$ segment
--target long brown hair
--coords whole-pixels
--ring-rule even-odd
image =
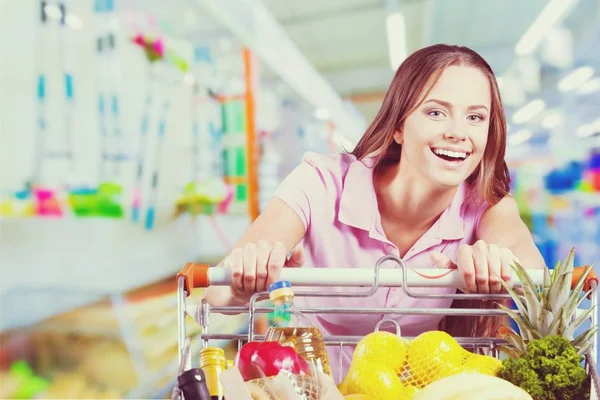
[[[359,160],[368,156],[375,158],[376,171],[381,171],[385,166],[400,162],[401,146],[393,139],[394,132],[400,130],[407,117],[419,106],[444,70],[450,66],[465,66],[477,68],[488,78],[491,94],[490,124],[487,143],[481,163],[466,181],[475,197],[487,201],[491,207],[509,193],[510,178],[507,166],[504,159],[506,143],[506,120],[496,79],[490,66],[478,53],[466,47],[441,44],[437,44],[417,51],[408,57],[397,70],[377,115],[351,153]],[[446,317],[439,327],[456,336],[495,336],[501,322],[498,317]],[[491,302],[471,301],[454,301],[453,308],[492,308]]]

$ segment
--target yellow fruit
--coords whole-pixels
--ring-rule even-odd
[[[405,389],[404,394],[404,398],[403,396],[402,400],[412,400],[414,395],[420,391],[421,389],[415,386],[406,386]]]
[[[410,343],[407,360],[411,376],[409,382],[417,386],[422,387],[438,379],[455,374],[460,372],[462,365],[470,353],[464,349],[447,333],[440,331],[430,331],[422,334],[417,337]]]
[[[467,372],[478,373],[495,376],[502,365],[502,362],[496,358],[483,355],[476,354],[472,354],[466,360],[462,367],[462,372]]]
[[[345,395],[356,394],[368,394],[374,400],[401,399],[404,393],[404,387],[394,370],[390,367],[383,364],[369,361],[363,361],[353,360],[351,365],[342,385]]]
[[[372,400],[372,398],[366,395],[360,394],[352,394],[350,395],[344,396],[344,400]]]
[[[386,331],[380,331],[367,334],[358,344],[353,355],[353,360],[362,361],[370,361],[380,363],[392,368],[397,374],[401,374],[404,370],[409,346],[409,342],[397,335]]]

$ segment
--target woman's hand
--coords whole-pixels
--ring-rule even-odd
[[[439,252],[432,252],[431,259],[437,267],[445,269],[450,268],[459,270],[465,283],[465,291],[468,293],[493,294],[497,294],[503,291],[501,280],[504,280],[510,287],[512,276],[512,265],[518,261],[510,249],[487,243],[483,240],[479,240],[472,246],[464,244],[459,247],[456,263],[450,260],[446,255]]]
[[[234,296],[240,300],[248,300],[255,292],[265,292],[270,284],[279,280],[281,269],[285,267],[299,267],[303,265],[304,261],[304,253],[302,247],[295,247],[288,261],[283,243],[279,242],[272,243],[265,240],[261,240],[256,243],[250,243],[242,248],[235,248],[223,261],[223,266],[230,269],[232,276],[232,291]]]

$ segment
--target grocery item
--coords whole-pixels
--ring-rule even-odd
[[[370,395],[373,400],[402,399],[405,395],[405,388],[400,379],[392,367],[376,362],[365,360],[355,361],[354,359],[340,388],[343,395],[356,394]]]
[[[227,362],[224,351],[223,349],[214,347],[208,347],[201,350],[199,356],[200,360],[199,365],[201,370],[204,372],[206,383],[211,400],[223,400],[225,395],[223,387],[219,380],[220,373],[227,369]]]
[[[285,346],[289,346],[296,350],[299,355],[307,361],[310,367],[331,376],[331,372],[327,354],[323,337],[319,329],[293,305],[294,293],[290,283],[286,281],[281,281],[272,284],[269,288],[270,298],[274,305],[274,314],[265,337],[265,341],[275,341]]]
[[[208,390],[204,373],[201,369],[195,368],[184,372],[177,379],[179,387],[185,399],[212,400],[212,398]]]
[[[461,367],[461,372],[468,372],[484,374],[489,375],[496,376],[498,372],[502,365],[502,363],[499,359],[492,357],[477,354],[473,354],[468,356],[468,357],[464,363]]]
[[[536,400],[554,399],[571,400],[584,400],[590,398],[591,380],[581,364],[583,358],[578,355],[576,349],[566,338],[557,335],[529,341],[524,352],[516,359],[509,358],[504,360],[498,373],[499,377],[525,390]]]
[[[292,348],[288,346],[284,346],[277,342],[249,342],[240,349],[236,360],[236,364],[244,380],[259,379],[257,378],[276,376],[283,370],[287,371],[292,374],[302,375],[311,373],[307,362]]]
[[[398,374],[402,373],[405,367],[409,345],[408,340],[390,332],[382,331],[378,331],[366,335],[357,345],[353,354],[353,359],[361,360],[365,360],[377,362],[384,364],[390,367]]]
[[[408,368],[410,372],[410,377],[406,379],[412,384],[421,387],[425,386],[438,379],[460,372],[462,366],[468,358],[470,353],[460,346],[453,337],[445,332],[439,331],[429,331],[423,333],[412,340],[409,346],[407,360]]]
[[[508,382],[502,379],[483,374],[465,373],[460,373],[450,377],[446,377],[436,381],[428,385],[413,396],[411,400],[520,400],[532,400],[532,397],[523,390]]]
[[[574,250],[571,250],[564,262],[559,261],[551,273],[545,268],[544,282],[541,288],[532,281],[524,267],[517,263],[514,267],[516,273],[522,284],[523,297],[518,294],[503,281],[503,285],[510,294],[519,312],[515,312],[502,305],[499,306],[518,324],[520,334],[507,327],[510,332],[504,335],[509,345],[501,347],[503,351],[513,358],[517,358],[526,351],[528,341],[551,335],[559,335],[570,339],[575,332],[589,317],[592,312],[597,312],[592,306],[576,317],[577,307],[589,293],[582,294],[586,277],[593,271],[591,266],[586,267],[575,287],[571,290],[574,260]],[[598,331],[598,326],[592,326],[570,341],[580,355],[584,353],[591,345],[591,337]]]

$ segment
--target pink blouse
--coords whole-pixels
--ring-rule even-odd
[[[351,154],[326,155],[307,152],[301,164],[288,175],[277,189],[275,196],[287,203],[298,215],[304,224],[306,232],[303,242],[306,258],[304,268],[372,268],[383,255],[394,255],[402,258],[408,268],[435,268],[430,258],[430,251],[438,250],[454,261],[459,247],[463,243],[472,244],[476,241],[475,232],[479,219],[486,208],[485,204],[478,206],[467,200],[465,185],[461,185],[451,203],[434,224],[405,255],[400,255],[397,247],[386,238],[382,226],[372,179],[374,163],[373,159],[358,160]],[[373,331],[377,323],[386,317],[399,322],[403,336],[415,336],[425,331],[437,329],[442,316],[326,314],[320,315],[308,314],[325,335],[356,335],[363,336]],[[295,303],[300,307],[361,307],[394,308],[431,308],[450,307],[452,300],[415,299],[406,295],[401,288],[381,288],[372,297],[354,298],[341,298],[297,297]],[[328,352],[334,378],[339,381],[340,355],[344,375],[352,358],[353,346],[344,346],[341,356],[339,346],[329,346]],[[332,288],[331,291],[343,292],[354,291],[365,291],[365,288]],[[420,289],[435,293],[454,293],[455,289]],[[386,262],[380,268],[397,268],[396,263]],[[394,330],[388,323],[380,328],[387,330]]]

